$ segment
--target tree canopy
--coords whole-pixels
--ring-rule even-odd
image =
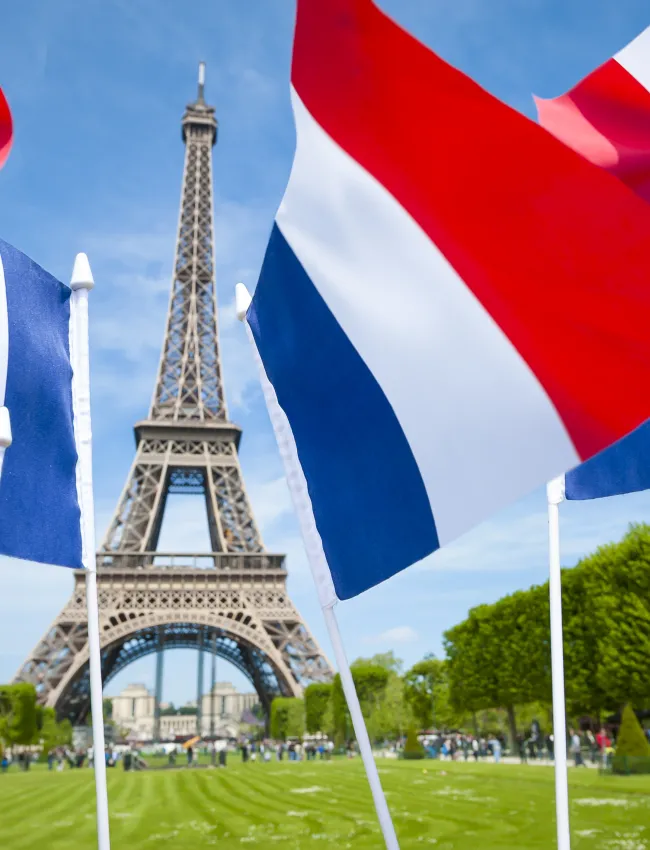
[[[304,694],[306,731],[311,735],[324,730],[324,719],[328,704],[330,700],[332,689],[332,684],[328,683],[313,683],[306,688]]]
[[[650,587],[650,525],[633,525],[621,541],[601,547],[571,569],[562,572],[565,677],[567,702],[570,714],[600,717],[604,711],[621,706],[629,701],[638,706],[646,705],[650,697]],[[457,710],[470,711],[501,707],[508,711],[512,735],[516,729],[515,706],[535,702],[550,703],[551,697],[548,583],[507,596],[491,605],[483,605],[471,610],[464,621],[446,632],[444,636],[451,701]]]
[[[271,707],[270,729],[272,737],[281,740],[286,740],[287,738],[302,737],[305,731],[304,708],[305,708],[303,699],[297,698],[278,697],[273,700]]]
[[[443,691],[447,685],[445,663],[433,657],[422,660],[409,669],[404,677],[405,695],[416,722],[420,728],[425,729],[435,725],[436,719],[436,703],[443,695]]]
[[[650,757],[650,745],[642,728],[631,706],[626,705],[623,711],[621,721],[618,738],[616,744],[616,756],[637,757]]]
[[[0,737],[10,745],[28,745],[33,743],[38,730],[37,718],[36,692],[32,684],[21,683],[17,684],[0,686]]]

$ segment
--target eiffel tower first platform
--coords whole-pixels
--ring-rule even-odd
[[[284,556],[266,552],[247,497],[238,458],[241,430],[229,420],[224,394],[217,328],[213,225],[212,154],[218,131],[215,109],[204,102],[204,66],[200,66],[198,99],[187,107],[181,122],[185,157],[175,262],[166,331],[149,418],[135,424],[136,455],[119,502],[97,557],[103,682],[108,682],[135,659],[157,652],[157,706],[160,698],[163,649],[181,647],[199,649],[199,680],[202,676],[203,650],[230,661],[250,679],[267,714],[275,695],[300,696],[305,683],[330,679],[331,667],[287,594]],[[40,702],[56,709],[58,715],[79,724],[89,712],[89,674],[84,571],[75,571],[73,595],[15,677],[36,686]],[[202,493],[205,499],[212,553],[204,554],[167,554],[156,551],[166,500],[169,493]]]

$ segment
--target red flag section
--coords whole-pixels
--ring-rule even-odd
[[[12,116],[8,104],[1,88],[0,89],[0,168],[3,166],[9,154],[12,142],[13,132]]]

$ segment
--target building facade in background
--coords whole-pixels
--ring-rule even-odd
[[[241,731],[243,714],[259,704],[259,698],[256,693],[241,693],[229,682],[216,682],[214,689],[214,696],[209,692],[201,697],[202,707],[201,730],[203,736],[210,736],[212,732],[212,708],[214,705],[214,735],[219,738],[237,738]],[[126,733],[128,737],[140,741],[152,741],[154,737],[154,721],[155,699],[154,694],[143,684],[130,684],[112,699],[112,718],[116,727]],[[160,718],[160,740],[167,741],[196,734],[197,720],[195,711],[190,714],[175,713],[171,714],[162,714]],[[188,703],[186,707],[196,709],[196,703]],[[160,705],[164,710],[165,704]]]

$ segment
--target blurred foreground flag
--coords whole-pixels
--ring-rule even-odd
[[[0,89],[0,168],[3,166],[9,154],[12,142],[13,134],[12,116],[8,104],[1,88]]]
[[[0,239],[0,401],[9,411],[13,441],[6,451],[0,479],[0,554],[69,567],[82,567],[81,528],[76,479],[77,454],[75,444],[73,417],[72,372],[69,341],[70,327],[70,290],[18,250]]]
[[[608,170],[644,199],[650,202],[650,27],[625,48],[590,74],[564,95],[551,100],[536,99],[540,124],[569,146],[592,162]],[[646,423],[621,440],[566,475],[566,498],[572,500],[591,499],[650,489],[650,423]]]
[[[642,197],[650,202],[650,27],[626,47],[590,74],[564,95],[548,100],[536,98],[540,124],[569,146],[595,164],[607,169]]]
[[[299,512],[312,512],[331,575],[331,601],[356,595],[449,542],[497,510],[627,434],[650,416],[650,394],[637,391],[650,382],[650,207],[620,184],[440,59],[384,15],[371,0],[299,0],[291,82],[298,145],[289,184],[277,216],[248,319],[268,379],[267,400],[273,394],[294,446],[296,473],[287,475]]]

